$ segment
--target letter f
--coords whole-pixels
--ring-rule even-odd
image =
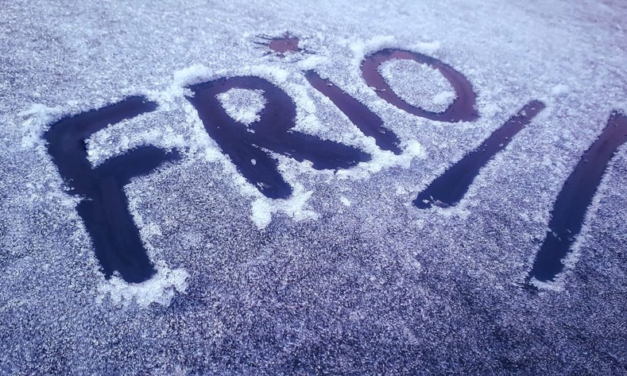
[[[163,150],[152,146],[144,146],[133,150],[123,155],[109,159],[94,169],[87,158],[85,139],[108,126],[156,109],[158,105],[141,97],[129,97],[124,100],[106,107],[65,118],[52,125],[44,136],[48,144],[48,151],[63,178],[70,188],[70,193],[84,197],[77,207],[78,213],[83,220],[86,228],[92,239],[96,256],[107,279],[117,270],[126,282],[139,283],[149,279],[155,272],[141,241],[138,230],[128,209],[128,201],[123,188],[133,177],[148,174],[164,162],[178,159],[177,152],[167,153]]]

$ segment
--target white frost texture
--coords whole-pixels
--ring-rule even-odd
[[[159,268],[156,274],[150,279],[144,282],[135,284],[126,282],[118,276],[113,276],[109,281],[105,282],[98,288],[100,295],[96,300],[100,302],[109,297],[114,304],[122,304],[127,305],[133,302],[137,303],[141,307],[146,307],[153,303],[158,303],[165,306],[169,305],[176,292],[184,293],[187,287],[186,280],[189,276],[184,269],[170,270],[166,268]]]
[[[125,1],[14,0],[1,2],[0,22],[0,375],[418,375],[423,374],[624,375],[627,370],[627,146],[620,147],[610,162],[563,271],[550,283],[528,283],[526,279],[547,233],[551,211],[566,180],[616,108],[627,112],[627,2],[620,0],[558,0],[270,1],[141,0]],[[180,157],[124,182],[123,195],[155,275],[143,283],[128,283],[116,274],[106,280],[81,213],[90,199],[74,193],[50,154],[44,136],[51,125],[62,119],[122,101],[129,96],[144,96],[155,103],[155,110],[109,125],[80,143],[94,172],[111,160],[148,145]],[[351,147],[371,157],[349,168],[318,170],[311,161],[265,149],[294,194],[276,201],[261,194],[208,132],[191,101],[190,85],[235,76],[262,77],[287,94],[296,106],[293,133],[303,133]],[[380,49],[400,49],[436,58],[465,76],[476,95],[477,120],[449,123],[412,115],[381,98],[362,76],[362,61]],[[421,191],[480,144],[532,99],[544,102],[546,107],[480,170],[463,199],[456,206],[419,209],[412,203]],[[458,97],[451,83],[432,67],[407,60],[390,60],[378,69],[393,91],[409,104],[440,114]],[[383,150],[306,78],[310,69],[374,113],[398,137],[399,153]],[[214,97],[234,120],[250,125],[250,137],[264,111],[274,110],[272,97],[260,91],[236,88]],[[297,51],[273,52],[274,38],[299,38]],[[260,160],[250,160],[251,166],[264,167]]]
[[[450,106],[457,97],[454,89],[448,81],[437,69],[433,68],[426,64],[421,64],[411,60],[391,60],[385,62],[379,66],[379,71],[388,83],[395,91],[399,97],[414,106],[422,108],[425,110],[438,113],[443,112]]]
[[[218,99],[229,116],[235,120],[247,125],[249,125],[259,120],[261,110],[266,106],[266,101],[261,90],[233,89],[217,95]]]

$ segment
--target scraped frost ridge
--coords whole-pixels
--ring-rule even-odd
[[[23,134],[21,144],[22,148],[31,149],[45,145],[42,136],[46,125],[49,125],[62,116],[64,112],[63,108],[59,106],[55,107],[51,107],[41,104],[33,104],[30,108],[19,113],[18,116],[19,116],[25,119],[22,123],[22,130]]]
[[[109,280],[104,281],[98,288],[97,302],[102,303],[108,296],[115,305],[122,305],[127,306],[133,302],[142,308],[146,308],[152,303],[160,304],[165,306],[169,306],[176,292],[185,293],[187,286],[187,279],[190,275],[182,268],[171,270],[163,264],[156,267],[157,272],[153,277],[146,281],[138,284],[128,283],[118,276],[114,276]]]

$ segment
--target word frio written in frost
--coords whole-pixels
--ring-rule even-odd
[[[53,124],[45,134],[49,152],[61,175],[71,188],[69,193],[88,198],[79,203],[77,210],[91,237],[97,258],[107,279],[117,271],[128,283],[139,283],[150,279],[156,272],[142,243],[139,232],[128,209],[128,200],[122,188],[134,177],[147,174],[166,162],[179,160],[179,153],[165,151],[153,146],[142,146],[123,155],[112,158],[93,169],[88,159],[85,142],[91,135],[109,126],[157,109],[157,104],[140,97],[129,97],[124,100],[106,107],[65,118]],[[267,151],[274,152],[300,161],[309,160],[315,169],[346,169],[371,159],[369,154],[353,147],[295,131],[296,105],[286,92],[263,78],[251,76],[235,76],[222,78],[190,86],[194,96],[188,98],[197,111],[206,131],[235,165],[240,173],[264,195],[272,199],[283,199],[292,195],[292,187],[283,179],[276,162]],[[476,95],[466,77],[452,67],[439,60],[419,53],[396,49],[383,49],[366,57],[361,66],[363,78],[379,97],[403,111],[423,118],[445,122],[473,121],[480,117],[475,110]],[[551,281],[564,269],[562,261],[581,229],[585,215],[610,160],[627,138],[627,116],[614,111],[602,134],[586,153],[565,184],[556,201],[546,237],[527,280]],[[448,169],[419,194],[413,204],[420,209],[455,206],[462,199],[481,169],[499,152],[505,148],[516,134],[545,108],[541,101],[531,101],[492,134],[477,148]],[[385,62],[398,59],[414,61],[435,68],[451,84],[457,96],[444,112],[431,112],[409,103],[396,94],[378,69]],[[380,149],[401,155],[400,141],[393,131],[385,127],[381,118],[366,106],[311,70],[303,73],[311,86],[327,97],[365,136],[372,137]],[[265,106],[257,120],[247,125],[229,115],[218,98],[231,89],[242,89],[263,92]]]

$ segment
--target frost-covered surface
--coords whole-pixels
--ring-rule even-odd
[[[220,102],[229,116],[238,121],[244,124],[249,125],[259,120],[260,118],[260,113],[266,105],[266,101],[263,96],[263,91],[259,90],[235,89],[228,90],[229,91],[222,93],[217,96]]]
[[[411,105],[422,108],[428,111],[439,113],[444,112],[453,102],[456,98],[456,94],[453,88],[449,82],[437,69],[433,68],[426,64],[421,64],[411,60],[391,60],[385,62],[379,66],[379,71],[388,83],[395,91],[397,95]]]
[[[82,2],[29,0],[4,2],[0,19],[0,374],[409,374],[426,373],[625,374],[627,367],[627,149],[621,148],[601,186],[568,267],[558,281],[533,293],[521,287],[546,231],[551,207],[562,185],[580,157],[604,127],[612,108],[627,109],[627,58],[626,5],[621,1],[565,1],[431,0],[400,2],[273,2],[260,5],[245,1]],[[93,165],[141,144],[180,149],[182,161],[135,180],[125,188],[133,215],[159,274],[145,286],[129,286],[114,278],[105,282],[75,206],[78,199],[69,195],[40,138],[47,125],[65,115],[100,107],[135,94],[145,94],[161,105],[155,112],[113,126],[91,137],[87,145]],[[243,179],[205,132],[182,86],[197,79],[210,79],[251,73],[274,82],[297,101],[297,130],[348,144],[373,154],[373,161],[336,174],[281,156],[279,166],[297,194],[289,200],[268,201]],[[464,74],[476,89],[479,119],[473,123],[445,124],[414,117],[381,100],[362,80],[359,65],[365,55],[386,46],[412,50],[438,58]],[[453,209],[418,210],[410,204],[418,192],[532,99],[545,100],[548,108],[479,174],[465,200]],[[314,69],[376,112],[401,139],[404,155],[380,152],[329,100],[309,86],[300,70]],[[259,35],[280,36],[287,32],[299,37],[303,52],[278,57],[255,43]]]
[[[181,269],[173,270],[169,270],[163,267],[158,267],[157,272],[151,279],[141,283],[127,283],[117,276],[113,276],[110,280],[103,283],[99,288],[101,295],[96,301],[100,302],[109,297],[114,304],[127,304],[136,303],[141,307],[146,307],[153,303],[165,305],[169,305],[176,291],[184,293],[187,287],[186,280],[189,276],[186,271]]]

